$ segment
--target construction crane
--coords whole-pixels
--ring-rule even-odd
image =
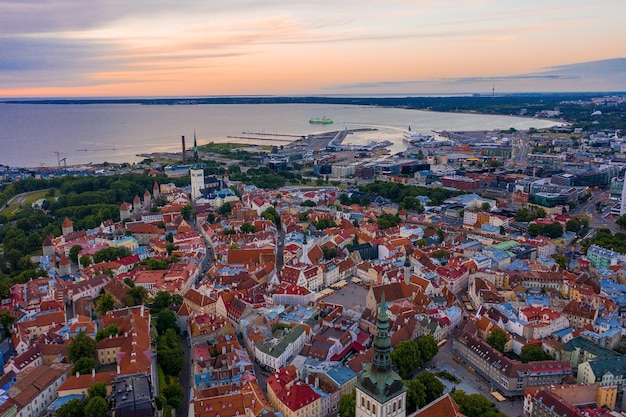
[[[59,160],[59,168],[60,166],[60,162],[63,162],[64,168],[65,169],[67,169],[66,157],[64,157]]]
[[[64,155],[66,155],[66,153],[56,150],[55,153],[57,156],[58,166],[60,169],[61,165],[61,164],[62,159],[65,163],[66,158],[62,158],[59,156]]]

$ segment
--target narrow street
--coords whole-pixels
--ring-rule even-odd
[[[187,417],[189,412],[189,402],[191,398],[192,385],[190,379],[192,362],[190,348],[189,339],[185,337],[180,341],[183,349],[183,365],[179,381],[180,385],[183,387],[184,393],[184,398],[177,413],[177,417]]]

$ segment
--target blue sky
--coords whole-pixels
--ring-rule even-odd
[[[158,96],[258,94],[420,94],[497,91],[501,92],[538,91],[626,91],[626,37],[626,2],[622,0],[577,1],[403,0],[375,1],[366,0],[270,1],[235,0],[219,1],[110,0],[106,1],[60,0],[0,0],[0,97],[57,96]]]

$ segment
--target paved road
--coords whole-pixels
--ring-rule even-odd
[[[608,204],[608,199],[609,191],[592,191],[592,196],[585,202],[584,202],[570,211],[570,214],[585,214],[590,216],[590,221],[589,226],[591,229],[604,228],[608,228],[613,234],[621,230],[615,223],[615,217],[611,215],[603,217],[606,212],[598,213],[596,209],[596,206],[598,202],[602,204]]]
[[[469,394],[480,394],[486,397],[490,401],[496,403],[496,407],[508,416],[515,417],[523,415],[523,400],[518,399],[499,402],[490,394],[493,390],[489,382],[475,373],[470,371],[465,365],[458,363],[453,359],[456,355],[451,351],[452,341],[450,338],[447,343],[440,348],[439,352],[433,360],[426,366],[431,366],[433,372],[440,371],[447,371],[451,373],[462,381],[458,384],[445,383],[446,387],[446,392],[450,392],[453,387],[457,390],[462,390]]]
[[[43,190],[37,190],[23,193],[15,196],[10,199],[4,206],[0,208],[0,213],[5,211],[9,205],[14,204],[18,206],[11,212],[7,214],[13,214],[20,209],[22,205],[26,202],[30,195],[40,193],[48,189]]]

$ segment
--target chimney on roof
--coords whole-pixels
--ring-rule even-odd
[[[80,377],[80,372],[77,371],[75,375],[77,379],[78,378]]]
[[[95,368],[92,368],[92,378],[95,378]]]

